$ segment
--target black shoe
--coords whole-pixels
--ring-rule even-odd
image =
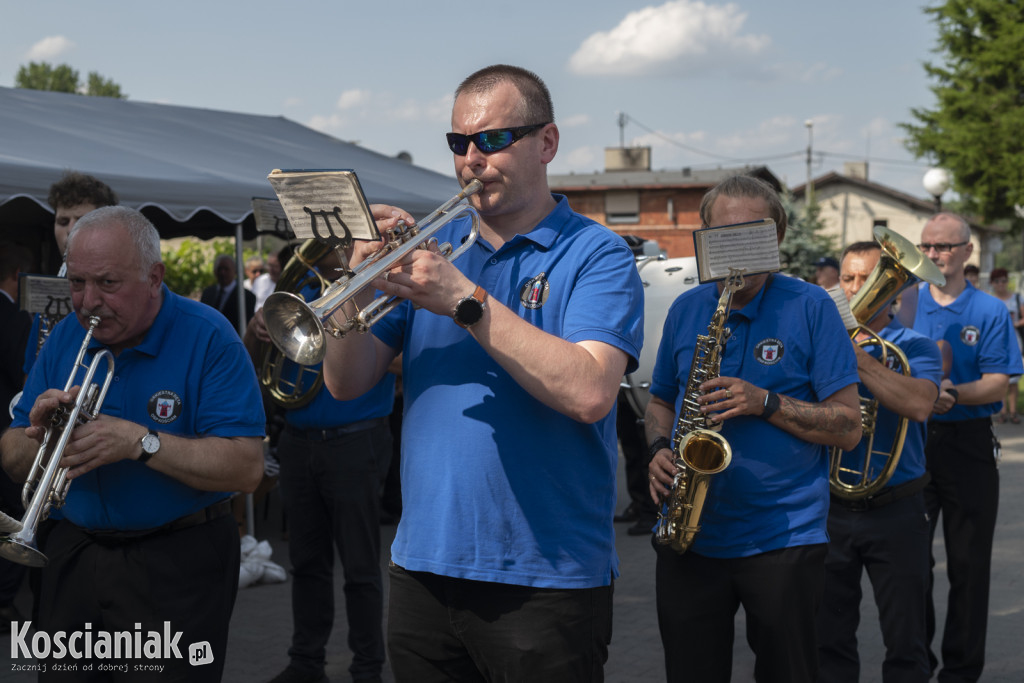
[[[270,683],[329,683],[329,680],[323,671],[304,671],[290,666],[268,682]]]
[[[635,524],[628,528],[627,534],[631,536],[641,536],[650,535],[657,521],[656,517],[644,514],[646,515],[639,515],[638,519]]]
[[[629,522],[633,522],[637,521],[640,515],[640,510],[638,505],[634,501],[625,508],[621,514],[618,514],[613,517],[613,521],[617,523]]]

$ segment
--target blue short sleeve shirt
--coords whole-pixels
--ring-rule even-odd
[[[912,377],[929,380],[938,387],[942,377],[942,365],[940,352],[935,342],[893,320],[877,334],[880,338],[896,345],[906,356]],[[910,420],[898,464],[887,485],[894,486],[919,478],[925,473],[924,445],[926,438],[926,423]],[[891,451],[900,417],[895,413],[879,404],[876,418],[873,451],[882,451],[883,455],[872,455],[869,477],[874,478],[886,464],[884,453]],[[841,462],[843,466],[862,470],[867,434],[855,450],[843,453]],[[862,398],[871,399],[874,395],[861,383],[857,391]],[[864,348],[869,353],[880,358],[880,352],[876,344]],[[890,369],[894,367],[891,356],[885,360]],[[857,479],[843,478],[845,482],[852,483]]]
[[[608,585],[617,571],[612,519],[616,498],[617,445],[614,410],[594,424],[581,424],[533,398],[449,316],[438,315],[403,304],[371,329],[387,345],[403,352],[404,417],[402,443],[403,516],[392,550],[393,560],[404,568],[461,578],[539,587],[580,588]],[[481,238],[453,264],[471,280],[485,288],[491,301],[499,301],[534,326],[570,342],[597,340],[624,351],[635,368],[642,341],[643,292],[633,255],[623,240],[606,228],[572,211],[564,197],[556,196],[558,206],[528,234],[516,236],[496,251]],[[442,240],[458,246],[468,231],[468,220],[444,227]]]
[[[690,551],[710,557],[727,558],[748,556],[786,547],[827,542],[826,524],[829,501],[826,447],[800,439],[758,417],[744,416],[724,421],[721,432],[732,448],[731,465],[712,477],[698,533]],[[823,288],[789,277],[775,274],[745,307],[730,312],[726,324],[730,331],[721,360],[720,375],[741,378],[756,386],[807,402],[819,402],[858,381],[853,347],[833,301]],[[709,283],[685,292],[670,306],[653,374],[651,393],[675,407],[678,419],[698,334],[705,334],[720,296],[716,284]]]
[[[101,410],[103,414],[126,419],[159,432],[186,437],[262,437],[265,432],[265,415],[253,365],[231,323],[210,307],[172,293],[164,286],[161,309],[141,344],[123,351],[114,360],[114,377]],[[124,460],[99,467],[72,481],[62,516],[80,527],[99,530],[133,530],[154,528],[203,508],[227,496],[229,492],[200,491],[134,460]],[[68,316],[54,328],[27,380],[24,395],[16,409],[13,427],[27,427],[29,411],[36,396],[51,387],[64,388],[85,333],[75,316]],[[107,374],[107,364],[102,362],[94,381],[100,382]],[[102,345],[93,339],[85,363]],[[80,369],[76,376],[76,385],[86,373]]]
[[[920,283],[919,288],[914,330],[951,349],[952,362],[950,380],[955,384],[977,381],[985,373],[999,373],[1011,376],[1024,374],[1024,368],[1010,317],[1003,303],[995,297],[978,290],[968,283],[963,292],[948,306],[941,306],[933,299],[928,283]],[[1000,410],[1002,403],[997,401],[982,405],[969,405],[957,404],[945,414],[932,416],[932,420],[940,422],[965,420],[989,417]]]

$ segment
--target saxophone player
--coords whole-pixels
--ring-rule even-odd
[[[811,682],[818,668],[815,617],[822,595],[829,493],[826,446],[854,447],[861,438],[855,354],[834,303],[822,288],[784,275],[748,275],[723,323],[729,328],[718,377],[703,382],[698,400],[706,414],[712,415],[732,448],[732,464],[712,479],[704,507],[701,529],[685,554],[657,543],[656,582],[658,615],[668,681],[728,682],[731,675],[734,621],[738,606],[744,605],[748,640],[756,656],[757,681]],[[651,496],[659,503],[669,495],[676,469],[669,441],[688,381],[696,331],[706,325],[719,300],[719,284],[704,284],[681,295],[669,310],[656,362],[644,427],[653,457],[649,467]],[[780,243],[786,229],[786,214],[774,188],[750,176],[734,176],[721,182],[704,196],[699,210],[704,226],[735,224],[770,218],[775,221]]]
[[[862,569],[868,567],[887,653],[881,670],[885,683],[926,682],[930,678],[925,621],[929,568],[929,526],[923,491],[929,478],[925,471],[924,445],[926,425],[942,379],[942,359],[935,342],[893,320],[889,303],[866,326],[878,337],[897,346],[906,357],[911,374],[896,373],[859,345],[855,346],[861,383],[860,395],[879,401],[873,450],[882,450],[892,443],[900,417],[909,419],[900,457],[887,486],[874,495],[853,499],[833,495],[828,521],[829,542],[823,603],[818,618],[820,682],[854,682],[860,679],[856,637],[860,611]],[[876,241],[851,243],[842,253],[839,284],[848,300],[860,291],[880,260],[882,246]],[[863,463],[861,452],[843,455]]]

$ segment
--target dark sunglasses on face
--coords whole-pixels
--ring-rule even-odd
[[[471,140],[482,153],[488,154],[502,150],[534,131],[547,125],[547,123],[535,124],[517,127],[485,130],[469,135],[450,133],[446,135],[449,147],[455,155],[462,156],[467,154],[469,144]]]
[[[922,253],[926,253],[933,248],[940,253],[947,253],[951,252],[953,248],[969,244],[965,240],[964,242],[954,243],[923,243],[916,245]]]

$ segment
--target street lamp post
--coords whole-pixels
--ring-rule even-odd
[[[942,208],[942,204],[941,197],[949,188],[951,184],[951,178],[949,173],[946,169],[938,168],[932,168],[927,171],[923,178],[923,185],[925,189],[934,199],[936,213],[941,212]]]

